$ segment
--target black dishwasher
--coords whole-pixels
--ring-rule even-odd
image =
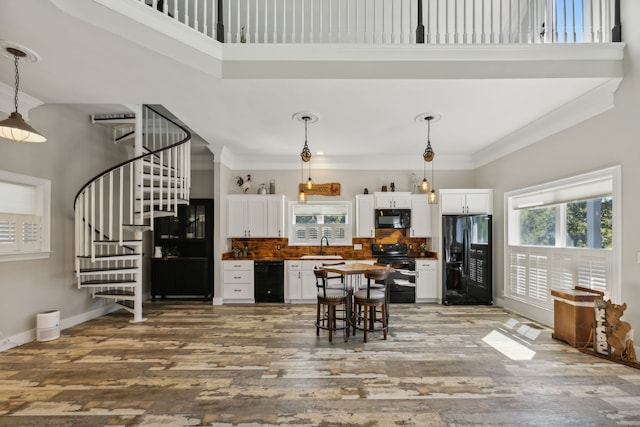
[[[284,302],[284,261],[254,261],[254,282],[255,302],[280,302]]]

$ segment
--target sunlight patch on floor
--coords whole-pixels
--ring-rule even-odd
[[[530,360],[535,356],[535,352],[501,333],[494,330],[484,337],[482,340],[489,345],[511,359],[512,360]]]

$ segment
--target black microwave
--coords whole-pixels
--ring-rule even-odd
[[[411,227],[411,209],[375,209],[375,228],[386,228],[403,229]]]

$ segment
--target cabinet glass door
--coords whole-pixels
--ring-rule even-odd
[[[206,234],[205,220],[206,218],[204,205],[189,205],[187,208],[185,231],[185,238],[190,239],[204,239]]]

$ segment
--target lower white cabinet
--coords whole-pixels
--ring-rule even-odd
[[[322,268],[322,261],[312,260],[308,260],[306,261],[302,261],[302,268],[301,291],[301,299],[305,301],[316,301],[317,297],[317,291],[316,280],[314,272],[315,268]]]
[[[286,273],[285,280],[285,289],[284,296],[285,302],[289,302],[301,299],[302,291],[301,283],[302,279],[302,261],[297,260],[293,261],[285,261],[285,269]]]
[[[285,302],[301,302],[306,303],[317,301],[317,290],[314,269],[323,267],[323,262],[333,263],[339,260],[287,260],[285,263],[286,276],[285,291]],[[346,263],[351,263],[355,261],[346,261]]]
[[[285,286],[285,302],[314,302],[317,298],[317,292],[315,276],[313,271],[315,267],[322,267],[322,262],[313,260],[301,261],[303,260],[291,260],[285,262],[287,274],[287,280]]]
[[[251,303],[255,302],[254,295],[254,260],[243,261],[233,260],[222,261],[223,267],[223,298],[224,302],[244,302]]]
[[[416,302],[430,302],[438,299],[437,264],[437,260],[428,260],[418,259],[416,262],[416,273],[415,277],[416,281]]]

